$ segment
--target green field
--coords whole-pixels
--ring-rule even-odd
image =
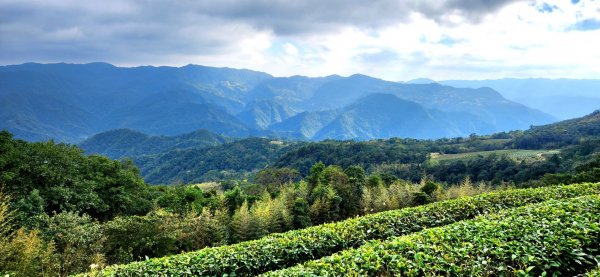
[[[560,150],[548,150],[544,149],[538,150],[531,150],[511,149],[506,150],[482,151],[465,153],[453,154],[446,154],[432,153],[430,156],[430,162],[439,162],[453,160],[467,160],[475,158],[480,156],[482,157],[486,157],[493,154],[500,155],[505,155],[509,158],[515,160],[522,160],[534,158],[542,158],[549,155],[558,154]]]

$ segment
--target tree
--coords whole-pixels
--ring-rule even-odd
[[[311,167],[310,172],[307,178],[308,188],[309,193],[310,193],[318,186],[322,183],[322,173],[325,169],[325,165],[321,162],[318,162]]]
[[[264,169],[260,171],[256,174],[254,178],[254,182],[262,186],[267,188],[270,193],[277,192],[280,186],[297,180],[299,173],[296,169],[287,168],[272,168]]]
[[[292,221],[292,226],[294,229],[298,229],[307,227],[311,225],[311,221],[309,215],[309,206],[307,201],[303,198],[297,197],[294,201],[291,211]]]

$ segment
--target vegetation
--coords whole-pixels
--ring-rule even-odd
[[[600,267],[598,267],[598,268],[591,271],[585,274],[584,276],[589,277],[596,277],[600,276]]]
[[[332,256],[269,274],[266,276],[334,276],[339,275],[362,276],[379,276],[383,275],[400,276],[468,275],[485,276],[489,275],[530,276],[564,275],[573,276],[597,265],[596,257],[600,252],[597,247],[600,242],[600,197],[595,195],[564,200],[554,200],[487,215],[472,220],[464,221],[438,228],[428,229],[411,235],[398,237],[388,241],[376,241],[370,242],[359,248],[340,252]]]
[[[263,169],[273,162],[285,152],[298,146],[296,143],[282,143],[268,139],[258,138],[249,138],[212,147],[177,149],[156,155],[142,156],[135,158],[135,162],[141,169],[146,181],[156,184],[165,183],[188,183],[219,180],[248,179],[250,173]]]
[[[371,240],[390,239],[523,205],[599,193],[600,187],[595,183],[566,186],[551,186],[555,184],[594,182],[600,181],[600,139],[585,131],[598,115],[594,114],[566,126],[535,128],[534,134],[541,136],[538,150],[515,149],[515,143],[530,132],[502,133],[486,137],[473,135],[469,138],[430,140],[393,139],[366,142],[330,141],[315,143],[291,143],[257,138],[241,140],[205,148],[191,148],[138,158],[158,178],[183,182],[191,180],[238,178],[225,181],[192,185],[148,186],[131,160],[115,161],[97,155],[85,155],[78,147],[50,142],[30,143],[15,139],[6,131],[0,132],[0,273],[12,276],[62,276],[108,268],[100,272],[107,274],[210,274],[257,274],[280,269],[362,245]],[[581,135],[580,139],[558,144],[548,144],[554,131]],[[454,268],[459,272],[473,268],[465,262]],[[432,161],[432,153],[454,158]],[[571,236],[560,231],[555,234],[562,239]],[[513,187],[541,187],[516,191]],[[544,149],[559,146],[559,153]],[[448,258],[458,253],[448,250]],[[542,256],[549,262],[555,256]],[[503,241],[503,233],[494,238]],[[477,222],[473,228],[485,226]]]
[[[581,185],[515,190],[441,202],[419,207],[380,213],[331,224],[326,224],[305,229],[267,236],[263,239],[214,248],[207,248],[196,252],[133,263],[126,265],[110,267],[102,271],[102,275],[155,275],[159,274],[178,275],[183,273],[193,275],[256,274],[293,265],[297,263],[332,254],[341,250],[358,246],[371,239],[384,239],[407,234],[432,227],[439,226],[474,217],[478,215],[552,199],[561,199],[600,192],[600,184],[581,184]]]
[[[452,160],[468,160],[479,157],[486,157],[490,155],[495,155],[499,156],[506,155],[507,158],[518,161],[539,157],[546,156],[554,155],[560,152],[556,150],[525,150],[511,149],[509,150],[501,150],[483,151],[473,152],[454,154],[432,154],[430,160],[432,162],[436,162]]]
[[[7,240],[3,247],[2,271],[16,272],[23,276],[40,275],[65,275],[89,270],[90,265],[101,267],[107,264],[124,263],[141,260],[147,257],[157,257],[259,238],[273,232],[280,232],[343,219],[354,216],[489,191],[492,187],[465,182],[461,190],[440,188],[426,196],[426,201],[416,200],[426,182],[417,185],[401,181],[368,176],[362,168],[355,166],[344,169],[319,163],[315,165],[310,178],[298,182],[297,171],[285,169],[269,169],[257,175],[258,185],[240,181],[222,183],[221,191],[207,190],[207,186],[149,186],[144,183],[134,165],[127,161],[119,162],[95,155],[86,156],[76,147],[51,142],[31,143],[13,139],[8,132],[1,132],[0,182],[3,194],[11,197],[2,201],[3,231]]]
[[[428,140],[404,139],[396,138],[366,141],[343,141],[329,140],[318,142],[285,142],[266,139],[251,138],[214,146],[188,147],[186,140],[175,137],[171,138],[181,140],[179,146],[157,154],[151,151],[144,155],[138,155],[133,157],[146,181],[155,184],[235,180],[253,180],[260,175],[261,170],[280,169],[298,171],[298,178],[306,177],[315,163],[322,162],[326,165],[336,165],[341,167],[360,166],[369,174],[384,175],[417,183],[426,175],[439,182],[454,184],[468,178],[475,182],[491,182],[495,185],[508,183],[519,186],[531,186],[530,182],[538,180],[547,174],[575,174],[577,164],[591,161],[597,158],[592,154],[600,148],[597,134],[593,131],[600,117],[597,112],[582,118],[543,126],[533,127],[529,130],[483,136],[472,135],[467,138]],[[89,142],[86,146],[92,149],[101,147]],[[105,153],[112,153],[111,147],[105,148]]]
[[[175,136],[151,136],[129,129],[117,129],[108,131],[95,135],[79,144],[80,147],[90,154],[100,154],[113,159],[119,159],[143,155],[152,155],[176,149],[197,148],[220,145],[220,144],[232,141],[233,139],[212,133],[204,129],[199,130],[186,134]]]

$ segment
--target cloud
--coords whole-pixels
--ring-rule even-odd
[[[120,65],[184,65],[190,63],[261,70],[278,76],[300,74],[314,76],[361,73],[392,80],[404,80],[425,76],[436,79],[455,78],[525,77],[600,76],[599,42],[593,39],[599,34],[600,2],[589,0],[572,1],[550,0],[392,0],[363,1],[355,0],[184,0],[176,1],[158,0],[148,1],[126,0],[64,0],[58,1],[36,0],[0,0],[0,65],[27,62],[81,62],[104,61]]]
[[[201,1],[196,11],[236,21],[243,21],[251,24],[261,29],[268,29],[279,35],[286,35],[301,34],[307,32],[330,31],[341,26],[351,26],[359,28],[376,28],[400,22],[405,22],[414,13],[419,13],[427,17],[442,23],[450,23],[452,16],[457,16],[464,20],[477,22],[486,15],[494,12],[506,5],[520,0],[407,0],[403,1],[391,0],[383,0],[366,2],[361,0],[330,0],[326,1],[318,0],[224,0],[205,6],[206,2]]]

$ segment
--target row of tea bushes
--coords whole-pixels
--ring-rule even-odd
[[[549,201],[508,210],[428,230],[382,242],[376,241],[370,242],[359,248],[347,250],[325,258],[290,268],[265,274],[268,276],[442,276],[572,276],[582,273],[587,269],[598,266],[597,258],[600,251],[600,196],[591,195],[578,198]]]

